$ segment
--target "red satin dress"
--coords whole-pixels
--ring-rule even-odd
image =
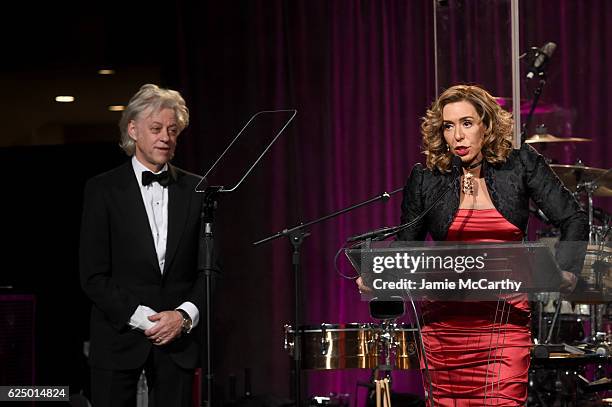
[[[529,303],[523,294],[506,294],[501,301],[455,302],[432,301],[421,304],[423,322],[422,335],[431,383],[431,388],[421,357],[426,395],[432,390],[434,406],[523,406],[527,397],[528,373],[530,360],[529,353],[531,342]],[[522,239],[522,231],[507,221],[496,209],[476,210],[460,208],[447,234],[447,241],[492,242],[518,241]]]

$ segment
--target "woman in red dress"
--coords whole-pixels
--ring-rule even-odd
[[[584,241],[588,236],[588,223],[586,215],[577,202],[552,171],[541,155],[528,145],[512,149],[512,115],[501,108],[490,94],[478,86],[456,85],[444,91],[432,105],[422,123],[423,147],[427,165],[415,164],[404,190],[401,223],[410,222],[431,205],[452,179],[451,164],[453,156],[461,157],[463,173],[455,188],[412,228],[403,231],[398,238],[404,241],[423,241],[428,233],[436,241],[500,242],[519,241],[524,238],[528,220],[530,199],[561,229],[561,242]],[[425,356],[422,360],[423,374],[428,403],[437,406],[520,406],[526,403],[531,341],[529,304],[525,296],[513,295],[490,302],[426,302],[421,304],[422,334]],[[556,259],[562,271],[562,290],[569,291],[574,289],[585,252],[575,246],[568,244],[563,250],[558,250]]]

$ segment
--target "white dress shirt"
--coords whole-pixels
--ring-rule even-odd
[[[153,182],[146,186],[142,186],[142,171],[150,171],[133,156],[132,160],[132,164],[137,181],[139,186],[149,222],[157,256],[159,267],[162,274],[164,273],[166,249],[167,245],[168,217],[168,188],[162,186],[157,182]],[[156,311],[145,305],[139,305],[135,312],[131,317],[129,323],[134,328],[144,330],[154,327],[155,323],[151,322],[148,317],[157,313]],[[186,312],[191,318],[193,328],[199,323],[199,312],[196,306],[190,302],[184,302],[178,307]],[[161,171],[155,174],[168,170],[168,166],[166,163]]]

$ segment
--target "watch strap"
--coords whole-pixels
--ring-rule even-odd
[[[183,321],[182,329],[184,333],[188,333],[191,331],[192,327],[192,320],[188,313],[185,310],[178,308],[175,310],[177,311],[182,315]]]

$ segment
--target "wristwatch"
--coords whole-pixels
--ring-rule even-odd
[[[182,309],[176,309],[181,315],[183,319],[182,326],[182,332],[185,333],[189,333],[192,329],[192,322],[191,318],[187,312]]]

